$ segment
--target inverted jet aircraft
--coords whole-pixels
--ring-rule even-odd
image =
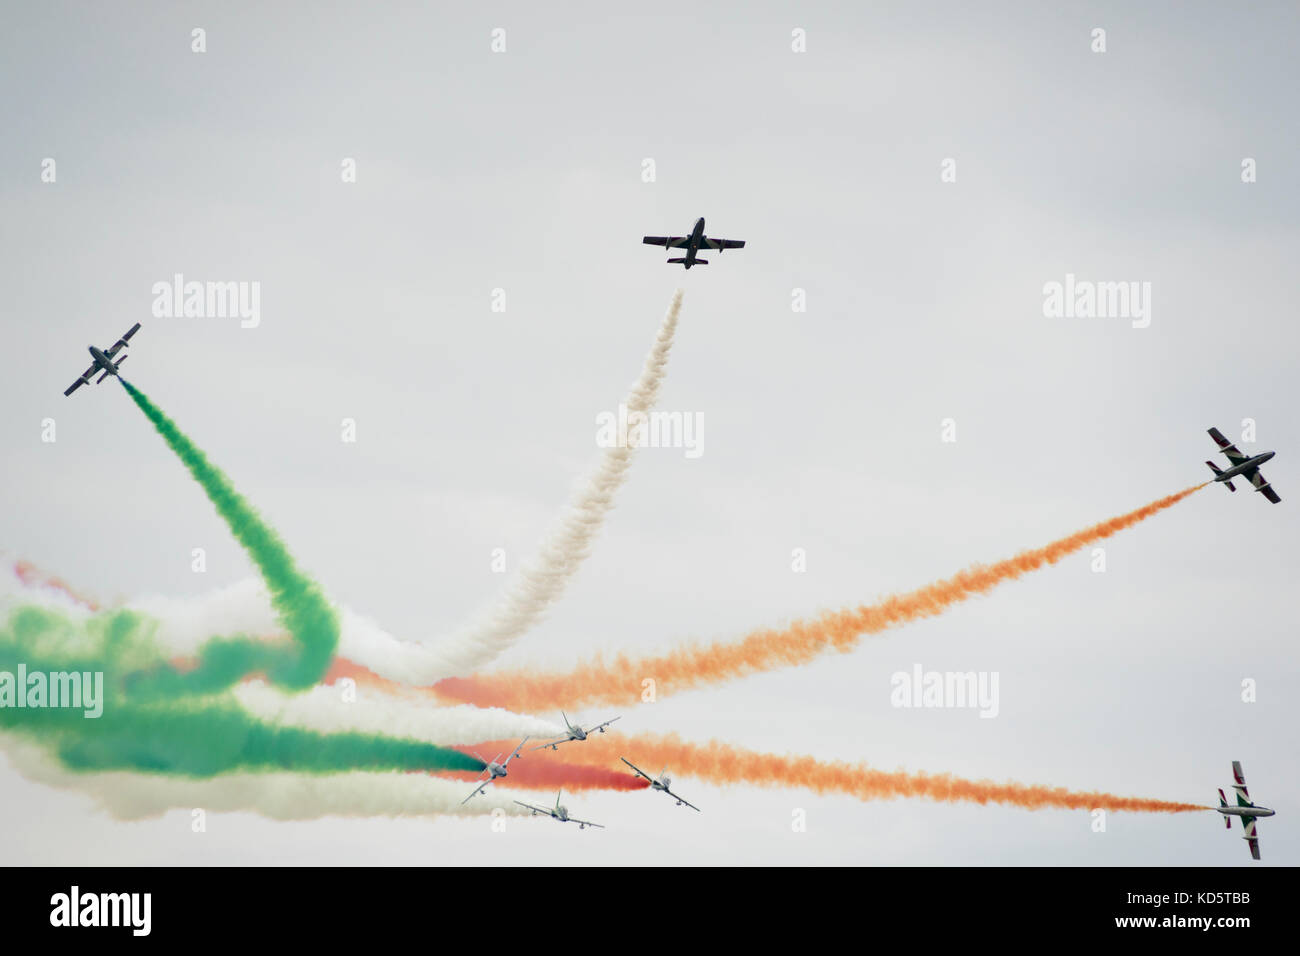
[[[1228,804],[1222,789],[1218,790],[1220,803],[1217,809],[1224,817],[1226,828],[1231,829],[1231,816],[1237,816],[1241,818],[1245,833],[1244,838],[1248,843],[1252,857],[1256,860],[1260,859],[1259,841],[1256,832],[1256,818],[1274,816],[1274,810],[1253,804],[1248,793],[1240,761],[1232,761],[1234,781],[1233,788],[1236,792],[1237,805],[1233,806]]]
[[[566,808],[559,803],[561,791],[557,791],[557,799],[554,808],[539,807],[518,801],[513,802],[532,811],[532,815],[545,814],[561,822],[573,822],[578,824],[580,830],[589,826],[599,828],[604,828],[602,825],[570,817]]]
[[[90,378],[102,369],[104,371],[95,384],[101,383],[110,375],[118,375],[118,369],[128,356],[123,355],[115,364],[113,359],[121,349],[128,345],[128,341],[140,328],[140,323],[137,323],[110,348],[106,352],[91,344],[88,349],[95,362],[63,393],[68,397],[79,387],[89,383]]]
[[[694,265],[708,264],[709,260],[696,257],[700,250],[716,250],[720,253],[727,249],[736,249],[745,247],[745,240],[713,239],[704,235],[705,219],[700,217],[689,236],[645,236],[642,243],[663,246],[667,249],[680,248],[687,250],[685,256],[678,258],[669,258],[667,262],[673,264],[682,264],[687,271]]]
[[[567,736],[555,740],[531,749],[540,750],[549,748],[554,751],[558,750],[558,745],[565,742],[586,740],[590,734],[597,732],[605,733],[608,726],[621,717],[616,717],[602,723],[589,728],[583,729],[580,725],[576,725],[569,722],[566,716],[562,710],[562,716],[565,722],[567,730]]]
[[[477,753],[473,754],[486,764],[483,771],[489,774],[488,778],[480,782],[476,788],[461,804],[468,802],[471,798],[484,792],[487,786],[497,779],[508,776],[507,768],[510,761],[520,754],[521,749],[529,738],[526,736],[503,763],[498,763],[502,754],[498,754],[494,760],[488,761]]]
[[[1259,466],[1274,457],[1275,452],[1269,451],[1250,457],[1246,456],[1216,428],[1212,427],[1207,431],[1228,459],[1232,467],[1225,471],[1220,469],[1211,461],[1205,462],[1217,476],[1213,481],[1225,483],[1229,491],[1236,492],[1231,479],[1240,475],[1248,481],[1272,503],[1280,503],[1280,498],[1259,470]]]
[[[648,781],[652,790],[664,792],[675,800],[678,806],[685,805],[700,812],[698,807],[696,807],[670,790],[671,780],[662,769],[658,778],[654,778],[642,771],[625,758],[619,758],[632,769],[637,777],[643,778]]]

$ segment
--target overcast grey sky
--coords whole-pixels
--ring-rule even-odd
[[[624,710],[623,728],[895,767],[1209,803],[1242,759],[1254,797],[1279,813],[1259,826],[1265,864],[1300,863],[1294,580],[1300,492],[1296,307],[1299,11],[1294,5],[1130,4],[871,4],[481,5],[32,4],[10,10],[0,41],[0,281],[7,292],[0,545],[105,598],[197,595],[251,576],[253,569],[199,490],[131,403],[112,385],[61,396],[97,345],[142,322],[125,368],[261,509],[328,594],[408,639],[434,641],[491,600],[504,582],[488,565],[494,547],[523,560],[596,456],[595,416],[618,405],[677,286],[687,291],[660,407],[704,416],[704,455],[644,449],[592,557],[563,601],[500,663],[562,667],[598,651],[654,652],[684,639],[717,639],[921,585],[976,561],[995,561],[1207,478],[1211,424],[1236,439],[1251,418],[1281,505],[1214,487],[1106,543],[1105,574],[1086,551],[934,619],[865,641],[853,654]],[[193,837],[185,809],[143,823],[115,823],[86,796],[28,782],[0,757],[0,802],[19,826],[0,832],[0,860],[75,863],[377,862],[1250,864],[1246,847],[1213,816],[1112,815],[1103,835],[1083,812],[858,800],[676,780],[699,816],[650,793],[574,795],[571,810],[610,828],[581,834],[537,820],[494,835],[484,819],[330,820],[289,824],[227,814]],[[890,674],[923,668],[1000,674],[1000,715],[890,707]],[[261,283],[261,322],[152,317],[152,285],[174,276]],[[1150,320],[1045,317],[1044,286],[1066,278],[1151,283]],[[696,218],[748,247],[686,274],[640,236],[686,233]],[[191,572],[191,548],[207,548],[207,574]],[[357,442],[340,442],[341,419],[357,420]],[[1258,703],[1239,700],[1245,678],[1258,680]],[[791,549],[806,549],[807,572],[791,573]],[[793,809],[807,810],[808,832],[791,833]],[[190,52],[193,28],[206,30],[206,53]],[[44,418],[56,419],[58,441],[40,441]],[[57,182],[41,182],[43,159],[56,160]]]

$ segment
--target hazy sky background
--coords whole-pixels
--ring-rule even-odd
[[[435,641],[492,600],[506,581],[488,566],[494,547],[525,560],[595,456],[595,416],[618,407],[676,287],[687,291],[660,408],[704,415],[703,456],[652,448],[639,453],[610,523],[568,595],[500,664],[564,667],[597,651],[651,652],[866,601],[1034,546],[1208,478],[1211,424],[1235,439],[1251,417],[1282,505],[1214,486],[1105,544],[1107,572],[1093,573],[1089,550],[983,597],[807,666],[586,717],[761,750],[1209,804],[1242,759],[1254,799],[1279,813],[1258,825],[1265,864],[1300,863],[1294,580],[1300,497],[1296,294],[1300,10],[1293,5],[955,4],[457,5],[49,4],[12,8],[0,37],[0,281],[6,291],[1,545],[102,598],[197,595],[251,576],[253,568],[186,471],[116,385],[61,394],[99,346],[141,321],[125,373],[162,406],[256,504],[327,593],[408,640]],[[24,825],[0,832],[0,860],[23,863],[452,863],[1251,864],[1245,844],[1214,815],[1113,815],[1100,835],[1085,812],[856,799],[674,780],[701,815],[651,793],[587,793],[565,801],[604,832],[520,820],[494,835],[486,818],[273,822],[249,814],[217,815],[195,836],[186,809],[144,823],[116,823],[87,796],[29,783],[0,756],[0,804]],[[890,707],[890,674],[922,667],[999,672],[1001,715]],[[261,320],[152,318],[152,284],[173,276],[261,282]],[[1044,317],[1043,285],[1066,277],[1152,283],[1152,319]],[[686,274],[640,236],[684,233],[703,214],[710,234],[749,243]],[[207,548],[207,574],[190,571],[191,548]],[[1240,703],[1242,679],[1258,680],[1258,703]],[[1258,161],[1258,183],[1241,183],[1242,158]],[[791,549],[807,549],[808,572],[791,573]],[[57,184],[40,182],[42,158],[57,160]],[[207,29],[207,53],[190,52],[192,28]],[[358,442],[340,442],[341,419],[357,420]],[[357,183],[340,182],[343,158],[357,159]],[[793,809],[808,811],[808,832],[791,833]],[[57,443],[40,442],[44,418],[57,420]],[[1106,53],[1090,51],[1092,28],[1106,29]],[[956,420],[957,442],[940,442],[942,419]],[[506,29],[507,53],[490,52],[495,27]],[[807,53],[791,52],[793,29],[807,30]]]

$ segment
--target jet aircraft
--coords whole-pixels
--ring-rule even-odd
[[[1225,483],[1229,491],[1236,492],[1231,479],[1240,475],[1248,481],[1272,503],[1280,503],[1280,498],[1259,470],[1259,466],[1274,457],[1275,451],[1267,451],[1251,457],[1246,456],[1214,426],[1207,431],[1228,459],[1232,467],[1223,471],[1211,461],[1205,462],[1216,475],[1214,481]]]
[[[486,761],[480,754],[474,754],[486,764],[483,771],[489,774],[488,778],[480,782],[473,792],[463,801],[462,805],[467,802],[473,797],[483,792],[487,786],[497,779],[508,776],[507,768],[510,761],[520,755],[520,751],[528,738],[526,736],[503,763],[498,763],[501,755],[499,753],[493,761]]]
[[[1231,817],[1236,816],[1241,818],[1245,834],[1243,838],[1247,841],[1253,859],[1260,860],[1259,840],[1256,834],[1256,818],[1274,816],[1275,810],[1256,805],[1250,800],[1240,761],[1232,761],[1234,781],[1233,788],[1236,792],[1237,805],[1229,805],[1221,788],[1218,790],[1220,803],[1217,811],[1224,815],[1225,827],[1231,830]]]
[[[532,815],[545,814],[561,822],[573,822],[578,824],[580,830],[590,826],[604,829],[603,825],[593,823],[589,821],[583,821],[569,816],[567,808],[560,804],[560,795],[561,791],[557,791],[557,799],[554,808],[539,807],[518,801],[513,802],[532,811]]]
[[[745,240],[716,239],[707,237],[704,232],[705,220],[702,216],[697,221],[689,235],[685,236],[645,236],[642,243],[663,246],[667,249],[681,248],[686,250],[685,256],[677,258],[669,258],[667,262],[673,264],[682,264],[687,271],[694,265],[708,264],[709,260],[698,258],[698,253],[701,249],[721,252],[727,249],[736,249],[745,247]]]
[[[648,781],[652,790],[664,792],[675,800],[678,806],[685,805],[700,812],[698,808],[670,790],[671,780],[662,769],[658,778],[654,778],[642,771],[624,757],[619,758],[634,771],[635,775]]]
[[[118,369],[128,356],[124,355],[115,364],[113,359],[121,349],[128,345],[128,341],[140,328],[140,323],[137,323],[106,351],[92,345],[88,348],[94,362],[63,394],[69,396],[82,385],[89,384],[89,380],[99,371],[104,370],[95,384],[101,383],[110,375],[118,375]]]
[[[603,734],[608,726],[621,717],[616,717],[597,725],[585,729],[568,721],[567,717],[562,710],[562,716],[565,722],[567,730],[566,736],[533,748],[535,750],[551,749],[554,751],[558,749],[558,745],[565,742],[586,740],[589,735],[598,731]]]

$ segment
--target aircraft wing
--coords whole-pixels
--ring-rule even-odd
[[[698,807],[695,806],[670,790],[666,789],[664,792],[678,801],[693,809],[697,810],[697,812],[701,812]]]
[[[581,826],[601,828],[605,826],[588,821],[583,821],[570,817],[567,821],[579,824]]]
[[[1243,817],[1242,821],[1245,832],[1244,838],[1247,842],[1253,859],[1260,860],[1260,855],[1259,840],[1256,834],[1256,830],[1255,826],[1256,820],[1254,817]]]
[[[1242,767],[1239,761],[1232,761],[1234,781],[1233,787],[1236,792],[1238,806],[1254,806],[1249,797]]]
[[[574,737],[564,737],[562,738],[558,738],[542,745],[530,749],[534,751],[557,747],[558,744],[572,741]]]
[[[492,782],[490,777],[488,780],[482,781],[474,791],[462,801],[462,805],[468,802],[472,797],[484,792],[487,785]]]
[[[703,247],[712,250],[720,250],[742,248],[745,246],[745,241],[741,240],[717,239],[706,237],[702,243]]]
[[[89,378],[96,372],[98,365],[94,364],[84,372],[81,377],[65,390],[64,395],[67,396],[71,395],[77,388],[86,383]]]
[[[585,732],[589,734],[600,731],[603,732],[603,729],[609,726],[621,717],[616,717],[587,729]]]
[[[632,769],[636,775],[652,782],[654,781],[649,775],[642,771],[625,758],[620,757],[620,759]]]
[[[1275,491],[1271,488],[1271,484],[1265,479],[1260,471],[1257,468],[1250,476],[1250,480],[1257,491],[1261,493],[1272,503],[1280,503],[1280,498]]]
[[[510,761],[519,755],[524,745],[530,737],[526,736],[510,755],[502,765],[503,767],[507,766]]]
[[[549,816],[553,815],[550,809],[535,806],[518,801],[512,801],[518,805],[529,809],[535,813],[545,814]]]
[[[128,340],[140,329],[140,323],[136,323],[133,327],[114,343],[114,345],[104,353],[110,358],[116,355],[120,349],[128,344]]]
[[[1219,447],[1219,450],[1226,455],[1229,460],[1235,464],[1247,460],[1247,457],[1214,426],[1208,430],[1209,434]]]
[[[667,248],[673,248],[684,247],[688,242],[688,237],[677,236],[671,237],[644,236],[643,241],[644,244],[658,245]]]

